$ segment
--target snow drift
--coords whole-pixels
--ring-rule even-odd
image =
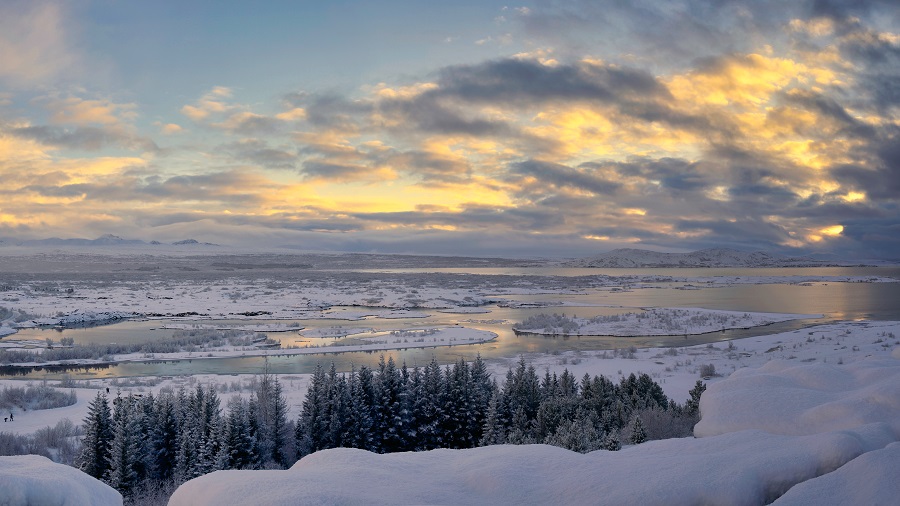
[[[381,504],[586,504],[601,501],[608,504],[763,504],[780,497],[787,505],[816,497],[818,482],[824,487],[850,487],[845,493],[849,503],[890,503],[896,499],[896,485],[887,483],[866,492],[854,490],[867,482],[852,483],[871,466],[883,466],[872,475],[896,476],[898,427],[900,416],[900,360],[867,360],[847,366],[770,364],[757,371],[743,371],[709,389],[701,399],[704,421],[697,429],[703,437],[649,442],[615,452],[597,451],[584,455],[545,445],[507,446],[380,455],[353,449],[334,449],[311,454],[286,471],[220,471],[187,482],[174,493],[169,505],[218,505],[252,503],[265,505],[358,503]]]
[[[0,457],[0,504],[7,506],[73,506],[88,505],[99,506],[124,504],[121,495],[111,487],[72,467],[54,463],[45,457],[34,455]]]
[[[802,435],[849,429],[867,424],[886,423],[900,440],[900,367],[895,359],[865,360],[848,365],[815,364],[798,366],[782,361],[772,361],[757,369],[738,369],[726,380],[710,385],[700,400],[701,420],[695,427],[694,434],[698,437],[705,437],[748,429],[758,429],[775,434]]]

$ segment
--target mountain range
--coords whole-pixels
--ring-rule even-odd
[[[186,239],[167,244],[157,241],[146,242],[139,239],[127,239],[111,234],[105,234],[95,239],[77,238],[70,238],[66,239],[58,238],[53,238],[19,241],[9,238],[0,239],[0,246],[50,247],[63,247],[74,246],[78,247],[117,246],[156,246],[163,245],[186,246],[220,246],[212,243],[200,242],[194,239]]]

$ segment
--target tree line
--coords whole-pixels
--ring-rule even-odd
[[[560,375],[546,373],[542,378],[522,358],[501,383],[492,378],[481,358],[441,367],[434,358],[427,366],[410,368],[382,358],[376,368],[361,367],[349,373],[337,373],[333,364],[328,371],[318,366],[310,382],[299,416],[291,421],[280,382],[271,375],[264,375],[249,398],[234,397],[223,406],[214,388],[200,385],[189,391],[119,396],[110,401],[102,391],[93,399],[83,425],[82,451],[76,463],[81,470],[110,484],[128,498],[148,490],[164,488],[169,490],[189,479],[220,469],[284,469],[305,455],[327,448],[350,447],[381,453],[508,444],[547,443],[583,452],[599,449],[617,450],[624,444],[635,444],[651,439],[688,436],[698,418],[697,403],[704,387],[699,381],[684,406],[669,399],[648,374],[630,375],[616,382],[602,376],[575,378],[567,369]]]

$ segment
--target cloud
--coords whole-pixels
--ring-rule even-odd
[[[209,91],[193,104],[184,105],[180,111],[192,121],[200,123],[212,115],[236,110],[237,107],[226,102],[232,96],[232,92],[228,87],[216,86]]]
[[[552,162],[536,160],[513,163],[513,169],[514,173],[536,178],[541,183],[549,184],[558,187],[568,187],[585,190],[600,195],[613,195],[622,185],[618,182],[609,180],[592,173],[589,168],[580,170]]]
[[[82,64],[81,55],[74,50],[67,21],[71,20],[66,11],[64,3],[45,1],[10,0],[0,4],[0,79],[16,87],[27,87],[58,79],[69,73],[78,69]]]
[[[180,133],[184,131],[183,127],[177,124],[173,123],[168,123],[164,124],[158,123],[157,124],[160,128],[161,133],[165,135],[172,135]]]
[[[223,150],[231,154],[235,159],[252,163],[263,167],[277,169],[295,169],[298,159],[297,155],[284,149],[279,149],[270,147],[267,142],[256,139],[245,139],[221,146]]]
[[[152,140],[129,133],[117,128],[83,126],[71,128],[56,126],[29,126],[9,129],[8,133],[20,138],[33,140],[50,147],[76,150],[97,151],[110,147],[121,147],[127,149],[154,152],[160,149]]]
[[[131,103],[125,104],[114,103],[108,100],[96,99],[85,99],[73,96],[63,98],[51,96],[38,98],[35,102],[40,103],[51,113],[50,122],[55,124],[120,126],[135,119],[137,115],[135,111],[136,105]]]

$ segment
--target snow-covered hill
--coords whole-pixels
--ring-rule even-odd
[[[379,455],[356,449],[331,449],[309,455],[286,471],[219,471],[187,482],[174,493],[169,505],[292,504],[597,504],[734,504],[822,504],[822,490],[840,489],[839,504],[894,504],[900,495],[900,458],[900,359],[867,359],[847,365],[772,363],[758,370],[746,370],[710,387],[701,398],[703,419],[697,433],[709,437],[657,440],[612,452],[602,450],[581,454],[546,445],[496,446],[464,450],[443,450]]]
[[[625,248],[610,251],[596,256],[563,262],[561,265],[568,267],[619,268],[726,267],[815,267],[845,265],[806,258],[793,258],[776,256],[762,251],[752,252],[745,252],[727,248],[714,248],[685,253],[666,253],[639,249]]]

